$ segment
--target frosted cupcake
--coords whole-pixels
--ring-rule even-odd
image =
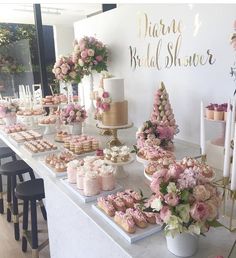
[[[102,190],[105,191],[109,191],[114,189],[115,187],[115,179],[113,171],[114,170],[112,166],[103,165],[100,169],[101,185]]]
[[[77,168],[79,165],[80,164],[78,160],[74,160],[70,162],[67,165],[67,172],[68,182],[74,184],[76,183],[76,178]]]
[[[98,195],[100,192],[100,186],[98,173],[91,171],[90,171],[85,175],[84,179],[84,183],[83,185],[84,191],[84,195],[87,196],[91,196]]]

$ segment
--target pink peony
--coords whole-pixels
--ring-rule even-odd
[[[208,207],[208,210],[209,214],[207,220],[211,221],[217,218],[218,212],[217,207],[213,201],[209,200],[206,202],[206,203]]]
[[[171,206],[176,206],[179,202],[179,198],[176,194],[171,192],[171,193],[166,194],[164,197],[164,199],[167,204]]]
[[[197,221],[205,221],[209,215],[208,206],[203,202],[196,202],[192,207],[190,210],[190,214],[193,219]]]
[[[158,178],[154,178],[151,183],[150,186],[151,189],[154,193],[158,194],[160,191],[160,180]],[[157,171],[155,174],[158,173]]]
[[[166,223],[167,223],[171,215],[171,212],[168,206],[163,206],[160,212],[160,218]]]
[[[99,62],[101,62],[103,60],[102,56],[98,55],[100,56],[96,56],[95,59]]]
[[[102,98],[103,97],[104,98],[108,98],[109,97],[109,93],[107,92],[103,92]]]
[[[175,179],[179,178],[180,174],[184,171],[183,170],[182,166],[176,163],[176,164],[171,165],[168,171],[168,172],[170,176],[170,177]]]

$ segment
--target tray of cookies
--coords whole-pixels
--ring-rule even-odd
[[[29,153],[29,155],[34,156],[46,155],[59,151],[58,147],[54,144],[50,142],[47,140],[42,139],[40,140],[34,140],[24,143],[25,144],[21,147],[25,148],[23,149]]]
[[[42,138],[42,134],[39,133],[39,132],[32,130],[28,130],[30,131],[23,131],[9,134],[10,141],[11,139],[14,144],[23,144],[23,143],[28,141],[37,140]]]
[[[147,237],[162,230],[162,226],[157,224],[156,223],[156,214],[151,212],[145,212],[141,210],[139,203],[141,200],[141,195],[137,192],[130,189],[125,190],[125,191],[103,197],[98,198],[97,204],[92,205],[93,209],[103,218],[105,219],[107,223],[111,225],[119,234],[131,244],[137,241]]]
[[[25,125],[21,123],[17,123],[12,125],[6,126],[4,126],[2,131],[7,134],[15,133],[17,132],[26,131],[27,129],[26,125]]]

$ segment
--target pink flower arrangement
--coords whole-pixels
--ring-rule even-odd
[[[75,64],[72,60],[72,57],[70,56],[68,57],[64,56],[60,56],[58,60],[55,63],[52,71],[54,74],[57,80],[61,81],[70,82],[74,82],[72,81],[79,83],[83,77],[83,73],[79,69],[75,69]]]
[[[146,146],[159,146],[163,147],[167,146],[172,143],[172,141],[176,132],[175,128],[170,126],[165,125],[161,123],[152,122],[151,120],[144,122],[143,126],[139,128],[136,134],[137,142],[137,147],[140,148]]]
[[[15,103],[9,102],[3,102],[1,103],[0,104],[0,117],[3,118],[12,116],[16,116],[16,112],[17,112],[19,108],[18,104],[14,102]]]
[[[146,200],[145,211],[148,211],[157,213],[157,224],[164,224],[164,229],[166,234],[170,234],[173,236],[178,233],[186,232],[199,234],[207,232],[211,226],[218,226],[222,225],[217,220],[218,212],[221,201],[220,193],[219,193],[209,177],[203,177],[204,171],[204,167],[210,168],[209,167],[193,159],[184,158],[183,160],[172,165],[170,165],[169,169],[163,169],[153,174],[153,178],[150,187],[153,192],[153,194],[147,202]]]
[[[93,37],[88,37],[86,36],[79,40],[80,41],[75,40],[74,45],[74,50],[72,54],[72,60],[75,64],[76,66],[76,70],[81,70],[83,74],[88,75],[94,70],[98,72],[99,73],[106,69],[107,72],[107,64],[108,52],[106,46],[95,38]]]
[[[79,123],[84,122],[87,117],[86,111],[84,107],[85,106],[81,106],[78,104],[68,104],[60,113],[60,119],[64,124]]]

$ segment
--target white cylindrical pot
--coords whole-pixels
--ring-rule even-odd
[[[82,134],[82,123],[75,123],[68,125],[69,129],[69,133],[73,135],[78,135]]]
[[[187,233],[180,233],[182,234],[178,234],[173,237],[171,236],[166,236],[167,246],[168,250],[175,255],[181,257],[189,257],[196,253],[198,248],[198,245],[199,237],[200,236]]]

